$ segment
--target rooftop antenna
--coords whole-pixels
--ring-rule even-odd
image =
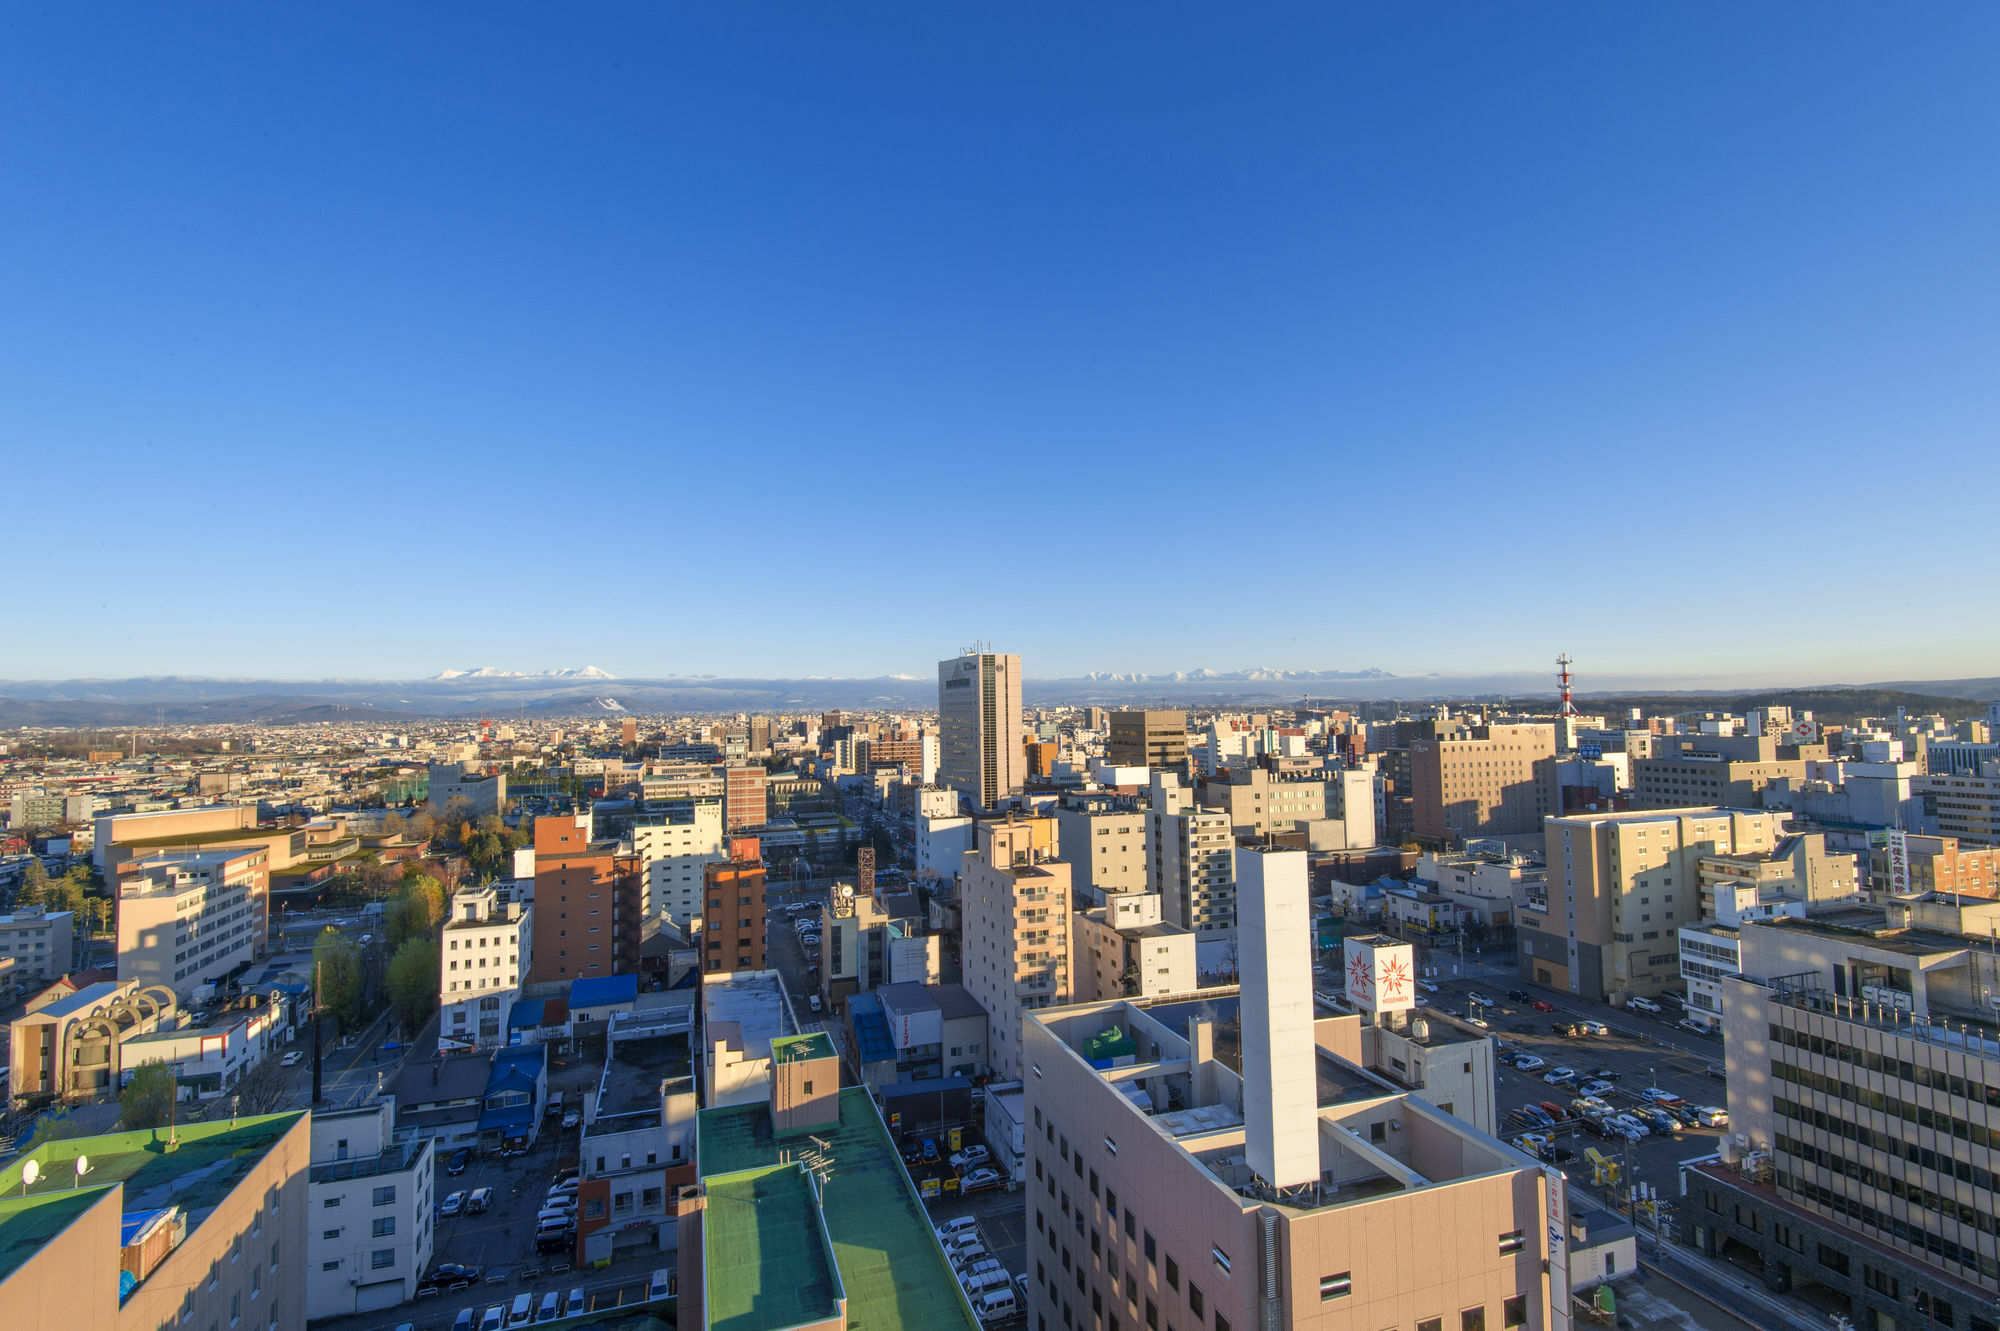
[[[1560,703],[1558,717],[1574,717],[1578,715],[1577,710],[1572,700],[1573,675],[1571,670],[1572,659],[1565,652],[1556,659]]]

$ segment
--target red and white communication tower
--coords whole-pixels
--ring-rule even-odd
[[[1573,674],[1571,670],[1572,660],[1565,652],[1557,657],[1560,706],[1558,714],[1561,717],[1576,717],[1578,713],[1572,699]]]

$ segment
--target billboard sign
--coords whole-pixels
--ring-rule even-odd
[[[1366,935],[1344,939],[1348,998],[1355,1006],[1377,1013],[1411,1010],[1415,1005],[1415,971],[1412,945],[1380,935]]]

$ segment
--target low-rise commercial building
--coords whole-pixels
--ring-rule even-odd
[[[181,1015],[174,992],[163,985],[142,985],[136,980],[94,982],[45,1002],[32,1000],[28,1011],[9,1025],[10,1093],[17,1105],[58,1100],[89,1100],[115,1094],[124,1082],[125,1041],[173,1027]]]
[[[581,1173],[578,1197],[578,1260],[599,1263],[636,1248],[672,1250],[679,1189],[696,1181],[696,1094],[685,1008],[664,1008],[620,1014],[608,1024],[605,1061],[596,1087],[586,1092],[577,1156]]]
[[[704,1108],[754,1103],[769,1089],[772,1042],[798,1029],[779,972],[770,970],[711,974],[701,978],[704,1039],[702,1097]]]
[[[1198,986],[1195,935],[1183,927],[1163,920],[1161,898],[1155,893],[1135,892],[1108,896],[1104,905],[1073,914],[1074,1001],[1093,1002],[1123,997],[1154,997],[1192,992]]]

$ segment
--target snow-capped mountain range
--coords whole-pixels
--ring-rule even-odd
[[[468,670],[445,669],[431,679],[438,682],[466,679],[573,680],[613,680],[619,677],[592,666],[535,672],[526,672],[487,667],[480,667]]]
[[[1358,671],[1298,670],[1259,667],[1230,671],[1217,671],[1205,668],[1154,674],[1143,673],[1089,672],[1081,678],[1096,683],[1136,683],[1251,682],[1266,683],[1319,680],[1371,680],[1397,678],[1390,673],[1374,667]]]

